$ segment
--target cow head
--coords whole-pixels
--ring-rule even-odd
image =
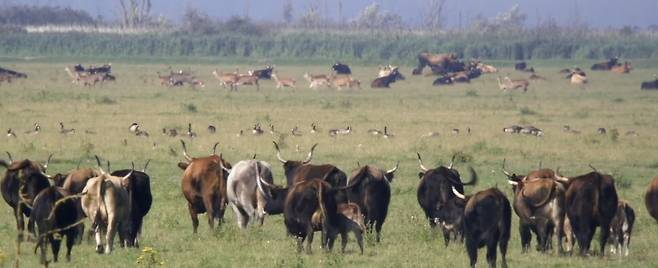
[[[312,146],[309,153],[308,153],[307,157],[304,161],[300,161],[286,160],[281,156],[280,149],[277,143],[273,141],[273,143],[277,152],[277,158],[283,165],[285,175],[288,179],[288,181],[292,181],[294,175],[299,167],[310,163],[311,162],[314,150],[318,144],[317,143]]]
[[[14,161],[10,153],[6,152],[9,158],[9,161],[0,160],[0,165],[1,165],[7,168],[7,174],[12,173],[17,173],[22,180],[31,178],[33,176],[46,177],[44,178],[52,179],[52,177],[46,174],[47,169],[50,161],[53,155],[51,153],[48,157],[47,161],[43,165],[38,162],[27,159],[20,161]]]
[[[393,181],[395,173],[398,170],[399,166],[399,162],[398,160],[395,167],[389,170],[387,170],[384,176],[385,176],[385,178],[389,183]]]

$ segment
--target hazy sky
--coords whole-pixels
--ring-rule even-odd
[[[618,27],[627,25],[645,27],[649,25],[658,25],[658,0],[498,0],[447,0],[445,8],[445,23],[452,27],[458,26],[461,20],[462,25],[469,25],[476,16],[492,17],[501,12],[508,10],[515,4],[519,4],[522,11],[528,16],[527,25],[535,25],[538,21],[553,17],[561,26],[577,21],[584,22],[593,27]],[[178,21],[187,7],[193,7],[204,11],[213,17],[226,18],[237,15],[244,15],[248,12],[251,19],[273,21],[282,19],[282,4],[288,1],[293,3],[296,18],[308,9],[312,3],[324,10],[323,15],[336,20],[339,0],[152,0],[153,6],[153,14],[166,16]],[[405,22],[412,24],[419,24],[421,15],[429,0],[343,0],[343,18],[353,18],[366,6],[373,2],[378,2],[384,10],[394,12],[402,16]],[[113,19],[117,16],[118,0],[0,0],[0,4],[28,4],[70,6],[86,10],[93,15],[101,14],[104,18]]]

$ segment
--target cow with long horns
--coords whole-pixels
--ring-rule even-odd
[[[249,223],[255,223],[262,226],[266,213],[265,208],[268,202],[264,189],[259,191],[260,186],[259,177],[271,185],[273,178],[270,164],[264,161],[251,159],[237,162],[232,169],[228,170],[229,174],[227,180],[227,198],[237,217],[238,224],[240,228],[246,228]]]
[[[24,217],[29,217],[31,212],[34,199],[37,195],[42,190],[50,186],[49,178],[52,178],[45,173],[48,167],[52,154],[49,156],[47,161],[43,165],[35,161],[27,159],[17,161],[13,161],[12,155],[8,152],[9,161],[0,160],[0,165],[7,169],[0,185],[0,191],[4,200],[12,208],[17,225],[18,233],[17,237],[20,242],[24,239],[25,222]],[[32,230],[30,225],[27,229]]]
[[[181,140],[183,152],[186,162],[179,162],[178,167],[184,170],[182,182],[182,190],[185,197],[188,202],[188,208],[193,226],[193,232],[196,233],[199,223],[197,214],[207,213],[209,226],[212,230],[216,219],[222,222],[226,206],[228,202],[226,191],[226,181],[229,174],[224,168],[231,169],[230,163],[224,160],[221,155],[216,155],[216,150],[218,143],[215,143],[212,155],[205,157],[190,157],[187,152],[185,142]]]
[[[457,198],[451,189],[455,187],[459,193],[464,193],[464,185],[475,185],[477,181],[477,175],[474,169],[470,168],[471,180],[467,183],[462,182],[460,174],[453,166],[454,156],[451,162],[448,166],[440,166],[436,168],[430,169],[424,166],[419,153],[417,153],[419,164],[421,171],[419,174],[420,181],[417,192],[418,201],[426,216],[432,229],[439,225],[443,232],[445,245],[447,246],[451,240],[456,240],[458,236],[463,238],[463,215],[465,203],[462,199]]]
[[[131,227],[127,238],[127,246],[132,247],[139,247],[139,239],[142,233],[143,219],[149,212],[153,201],[150,184],[150,177],[147,173],[148,164],[151,162],[148,159],[142,170],[135,170],[134,163],[131,163],[133,168],[119,170],[112,172],[110,175],[120,177],[128,176],[124,186],[128,192],[131,206],[130,215],[130,221]]]
[[[287,180],[287,185],[291,186],[296,183],[311,178],[318,178],[328,182],[333,187],[342,186],[346,185],[347,178],[346,174],[335,166],[330,164],[316,165],[310,164],[316,144],[313,145],[305,160],[301,161],[285,160],[281,155],[279,145],[275,142],[273,142],[277,153],[277,158],[283,165],[284,172]]]

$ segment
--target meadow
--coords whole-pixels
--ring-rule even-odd
[[[426,166],[444,165],[457,153],[455,167],[465,175],[468,166],[474,167],[480,178],[478,186],[465,188],[468,194],[497,185],[511,198],[511,189],[500,169],[503,159],[507,159],[507,168],[521,174],[542,167],[558,168],[565,177],[590,172],[589,164],[614,176],[619,194],[635,208],[637,216],[629,257],[567,257],[533,251],[521,255],[517,216],[513,214],[512,233],[508,255],[509,267],[649,267],[657,264],[658,228],[644,207],[643,195],[649,180],[658,174],[658,119],[658,92],[639,90],[640,81],[650,80],[657,71],[654,61],[640,62],[632,73],[626,75],[588,71],[590,83],[583,88],[571,85],[557,70],[574,66],[574,61],[530,62],[546,81],[532,81],[528,93],[499,91],[495,74],[486,74],[468,84],[437,87],[430,86],[434,77],[411,76],[411,66],[400,67],[407,79],[393,84],[391,89],[372,89],[368,86],[377,73],[376,65],[352,66],[356,78],[362,80],[361,90],[310,90],[302,77],[304,72],[329,73],[329,65],[277,65],[278,76],[297,78],[298,89],[275,89],[274,81],[262,81],[260,90],[246,86],[234,93],[220,87],[210,73],[214,69],[229,71],[261,65],[219,65],[206,61],[159,60],[147,65],[128,59],[112,61],[117,80],[91,89],[72,84],[63,69],[74,62],[59,59],[28,61],[4,58],[0,65],[28,73],[29,79],[0,85],[0,130],[14,129],[18,138],[0,137],[0,151],[10,151],[14,157],[44,161],[50,153],[54,154],[48,173],[66,172],[78,166],[95,166],[94,154],[111,161],[112,169],[128,168],[133,160],[139,168],[149,159],[154,204],[146,219],[140,249],[117,249],[110,255],[97,255],[91,243],[84,242],[73,249],[72,261],[56,263],[53,267],[138,267],[137,258],[154,256],[165,267],[246,267],[250,266],[299,267],[467,267],[468,259],[463,244],[454,244],[446,248],[441,237],[432,233],[416,199],[419,170],[415,152],[422,154]],[[184,132],[189,121],[199,137],[186,139],[191,156],[207,156],[217,141],[225,159],[232,163],[249,158],[253,155],[272,164],[276,184],[286,181],[272,145],[273,140],[282,145],[283,156],[289,159],[303,159],[314,142],[319,144],[312,163],[333,163],[349,174],[360,163],[388,169],[401,162],[392,185],[392,201],[380,244],[374,243],[374,236],[367,239],[364,255],[360,256],[355,242],[351,240],[344,255],[336,248],[333,253],[322,253],[316,238],[313,255],[296,254],[294,240],[286,236],[282,215],[268,216],[263,226],[239,230],[233,210],[227,209],[224,225],[211,231],[202,215],[198,234],[193,234],[186,203],[180,188],[182,172],[175,164],[183,160],[179,139],[161,135],[161,128],[178,128]],[[2,203],[0,212],[0,267],[13,267],[16,261],[16,226],[10,207]],[[161,87],[155,72],[168,72],[168,66],[191,70],[206,83],[206,88]],[[512,124],[533,125],[545,131],[543,137],[504,134],[502,128]],[[22,243],[20,267],[38,267],[38,256],[31,253],[34,243]],[[253,136],[248,129],[258,122],[266,129],[271,123],[280,134]],[[512,62],[496,62],[497,67],[503,66],[499,74],[517,78],[527,78],[528,74],[511,70]],[[136,137],[127,130],[131,122],[139,122],[150,134],[149,138]],[[365,130],[385,127],[396,137],[388,139],[370,136]],[[350,136],[329,137],[328,129],[349,126],[355,130]],[[76,130],[74,135],[59,134],[59,121]],[[43,129],[38,135],[22,134],[38,121]],[[621,135],[600,135],[595,131],[601,127],[618,130]],[[563,124],[582,132],[578,135],[561,132]],[[289,130],[297,125],[303,136],[291,136]],[[205,128],[210,124],[217,126],[218,132],[211,135]],[[322,130],[316,134],[308,133],[313,122]],[[440,132],[438,137],[421,137],[431,131]],[[484,251],[480,250],[479,265],[485,265]],[[583,61],[576,64],[587,68],[592,62]],[[143,247],[151,247],[155,252],[142,252]],[[639,136],[624,135],[628,131],[635,131]],[[453,128],[461,129],[460,134],[451,134]],[[241,129],[246,131],[240,138],[236,135]]]

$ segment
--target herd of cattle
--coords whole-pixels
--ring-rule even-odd
[[[634,209],[618,196],[613,176],[596,171],[579,176],[565,177],[550,169],[539,169],[522,176],[508,171],[503,160],[502,171],[512,188],[511,202],[499,188],[490,188],[467,196],[463,187],[477,184],[478,176],[473,168],[469,168],[470,180],[464,183],[458,170],[453,167],[453,160],[446,166],[426,167],[418,153],[419,179],[417,198],[432,230],[440,229],[443,233],[445,245],[460,241],[464,243],[472,266],[476,264],[478,248],[487,246],[487,262],[495,267],[497,247],[505,267],[513,209],[519,218],[522,251],[527,253],[534,232],[537,240],[537,250],[544,252],[553,250],[553,235],[557,242],[557,253],[570,253],[577,242],[580,255],[590,255],[590,244],[597,226],[601,235],[598,254],[604,255],[608,242],[621,255],[627,255],[635,217]],[[211,156],[193,157],[188,154],[185,142],[181,140],[184,160],[176,165],[183,170],[182,191],[187,203],[194,234],[199,226],[198,214],[206,213],[210,229],[222,221],[228,204],[234,210],[239,228],[246,228],[250,225],[262,225],[266,216],[283,214],[287,234],[295,238],[300,253],[306,241],[306,251],[310,254],[314,233],[321,231],[321,247],[329,251],[340,233],[343,252],[346,246],[348,233],[354,233],[361,253],[363,253],[363,232],[374,232],[379,243],[391,200],[391,184],[400,163],[388,171],[370,165],[360,166],[349,176],[333,164],[311,164],[316,145],[312,145],[305,160],[287,160],[283,157],[278,144],[274,142],[277,159],[281,162],[286,179],[286,185],[274,185],[272,166],[264,161],[253,159],[239,161],[233,165],[216,152],[218,144],[214,144]],[[133,167],[111,172],[109,160],[105,169],[97,156],[97,167],[78,168],[66,174],[47,175],[51,154],[45,164],[27,159],[15,161],[7,151],[8,160],[0,160],[0,166],[7,168],[0,187],[4,199],[13,210],[18,230],[17,241],[24,241],[24,217],[28,217],[28,238],[36,241],[35,251],[40,247],[42,264],[48,265],[46,251],[49,244],[56,262],[62,239],[66,238],[66,259],[70,260],[72,247],[81,241],[85,221],[91,222],[88,234],[95,234],[97,253],[111,253],[115,237],[118,233],[120,247],[139,247],[143,220],[149,211],[153,200],[147,162],[140,172]],[[650,184],[645,196],[645,205],[651,216],[658,220],[658,176]]]
[[[421,75],[426,66],[431,70],[426,75],[439,76],[431,83],[436,86],[460,83],[468,83],[486,73],[498,73],[497,67],[483,63],[476,59],[465,61],[461,59],[455,53],[437,54],[423,52],[418,55],[418,66],[412,70],[412,75]],[[223,88],[228,87],[231,91],[236,90],[241,86],[254,86],[259,90],[261,80],[274,80],[277,88],[289,87],[296,88],[297,80],[291,77],[279,77],[273,65],[269,65],[262,69],[250,70],[246,73],[240,73],[239,69],[229,72],[214,70],[212,74]],[[309,88],[315,89],[322,88],[333,88],[339,90],[346,89],[361,88],[361,82],[353,77],[351,68],[343,63],[337,62],[330,67],[334,71],[330,74],[314,74],[306,72],[303,77],[309,84]],[[91,87],[103,82],[116,80],[115,76],[111,74],[111,64],[106,64],[99,67],[91,66],[84,68],[81,64],[65,68],[73,83]],[[518,89],[527,91],[531,81],[536,80],[546,80],[546,78],[538,74],[534,67],[529,67],[526,62],[517,62],[514,67],[518,71],[530,73],[527,79],[512,79],[506,76],[497,78],[500,90],[513,90]],[[205,82],[197,77],[190,71],[179,70],[175,71],[170,70],[167,74],[156,73],[161,85],[169,87],[188,85],[195,87],[205,87]],[[399,80],[406,80],[400,71],[398,66],[380,66],[376,77],[371,83],[371,88],[389,88],[391,84]],[[622,64],[617,57],[592,65],[590,69],[594,71],[609,71],[620,74],[628,74],[633,68],[631,63],[627,61]],[[576,67],[572,69],[562,69],[558,73],[566,74],[565,78],[575,85],[583,85],[588,83],[588,77],[582,69]],[[27,78],[26,74],[6,69],[0,67],[0,83],[4,81],[10,82],[14,79]],[[658,89],[658,77],[653,80],[642,82],[640,88],[644,90]]]

